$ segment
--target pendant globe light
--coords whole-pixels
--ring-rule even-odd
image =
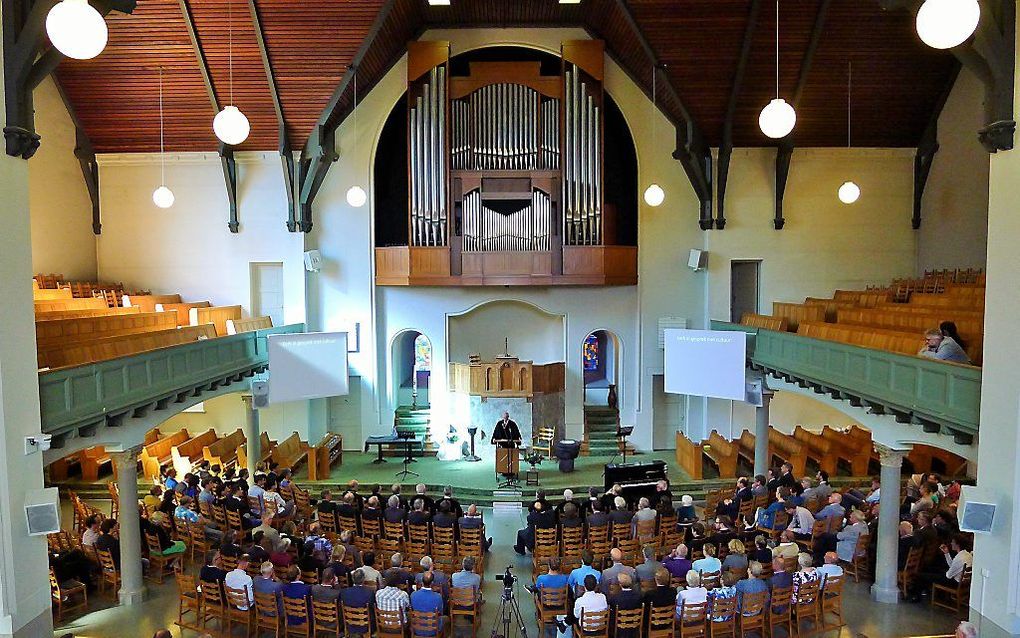
[[[784,137],[792,131],[796,123],[796,113],[794,107],[780,97],[779,72],[779,0],[776,0],[776,98],[763,108],[759,116],[759,125],[762,132],[767,136],[773,139],[779,139]]]
[[[233,92],[232,57],[232,8],[233,0],[228,0],[228,59],[230,98],[230,104],[224,107],[215,117],[213,123],[214,132],[219,140],[228,145],[239,145],[246,140],[250,132],[250,123],[244,114],[234,105]]]
[[[167,209],[171,207],[175,200],[173,192],[166,186],[165,173],[164,129],[162,78],[163,70],[160,66],[159,75],[159,105],[160,127],[160,152],[161,174],[160,186],[155,189],[152,195],[153,202],[158,208]]]
[[[354,185],[347,190],[346,195],[346,201],[351,207],[358,208],[364,206],[367,201],[367,194],[363,188],[359,185]],[[357,111],[358,103],[357,78],[357,71],[356,67],[352,69],[354,74],[353,80],[354,84],[354,103],[353,107],[354,129],[353,135],[357,140],[358,124],[358,115]]]
[[[978,0],[925,0],[918,10],[915,23],[917,32],[922,41],[932,48],[947,49],[960,45],[974,33],[980,20],[980,6]]]
[[[643,197],[646,204],[652,207],[658,207],[664,202],[665,196],[664,190],[657,183],[653,182],[644,191]],[[653,100],[651,117],[653,145],[657,140],[656,133],[657,105],[657,97],[656,68],[653,63],[652,72],[652,94]]]
[[[848,205],[855,203],[859,198],[861,194],[861,189],[854,181],[848,180],[841,185],[838,190],[838,197],[841,202]],[[852,67],[852,62],[848,62],[848,81],[847,104],[847,148],[851,149],[851,115]]]
[[[108,40],[108,28],[102,15],[85,0],[62,0],[53,6],[48,12],[45,23],[46,31],[51,42],[58,51],[69,58],[83,60],[95,58],[104,50]]]

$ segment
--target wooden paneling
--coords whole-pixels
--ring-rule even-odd
[[[143,312],[154,312],[156,304],[164,304],[181,303],[181,297],[178,293],[168,295],[124,295],[123,300],[124,306],[137,306],[141,308]]]
[[[33,298],[37,301],[73,299],[72,289],[68,288],[59,288],[57,289],[38,289],[33,291]]]
[[[553,393],[562,392],[565,388],[565,363],[560,362],[533,366],[533,389],[535,393]]]
[[[191,308],[190,313],[190,325],[195,326],[206,324],[214,324],[217,336],[227,336],[226,320],[241,320],[241,305],[234,305],[232,306],[210,307]]]
[[[36,321],[42,321],[60,319],[66,319],[84,317],[109,316],[115,315],[136,314],[142,310],[137,307],[104,308],[75,310],[61,310],[41,312],[36,312],[35,317]]]
[[[37,321],[36,326],[37,345],[41,350],[54,345],[77,343],[108,337],[175,328],[176,318],[174,313],[154,313],[145,313]]]
[[[72,299],[37,301],[34,302],[34,309],[36,313],[61,312],[65,311],[86,310],[104,310],[108,308],[106,300],[97,298],[83,298],[81,299]]]
[[[213,326],[201,326],[178,328],[103,338],[94,341],[54,346],[38,352],[39,367],[51,369],[89,364],[175,345],[197,341],[201,338],[212,338],[216,336]]]
[[[183,303],[160,303],[155,305],[157,311],[171,311],[176,313],[178,326],[190,325],[190,308],[198,308],[209,307],[212,305],[207,301]]]
[[[236,334],[266,329],[273,327],[271,317],[264,316],[246,319],[228,319],[225,324],[227,334]]]

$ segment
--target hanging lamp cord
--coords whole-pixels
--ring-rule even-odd
[[[779,63],[780,59],[779,44],[779,0],[776,0],[776,22],[775,29],[776,35],[775,40],[776,62],[776,94],[777,100],[780,96],[780,76]]]
[[[161,185],[165,187],[165,164],[164,141],[164,125],[163,102],[163,92],[162,88],[163,80],[163,67],[159,66],[159,105],[160,127],[160,147],[161,169]]]

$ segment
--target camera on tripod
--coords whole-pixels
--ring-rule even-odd
[[[502,575],[498,574],[494,577],[498,580],[503,582],[504,589],[512,589],[517,579],[512,573],[512,567],[508,565],[504,572]]]

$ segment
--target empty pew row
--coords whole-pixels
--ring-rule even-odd
[[[177,328],[175,313],[161,312],[142,312],[119,315],[109,315],[41,320],[36,320],[36,337],[38,349],[42,350],[55,345],[64,345],[92,341],[102,338]]]
[[[793,303],[779,302],[773,302],[773,316],[785,320],[789,331],[795,332],[800,322],[804,321],[825,322],[825,308],[819,306]]]
[[[38,300],[34,302],[34,309],[36,313],[61,311],[80,310],[104,310],[108,309],[108,305],[104,299],[96,298],[86,298],[82,299],[68,299],[46,300]]]
[[[162,348],[216,337],[215,328],[210,324],[199,326],[195,326],[105,338],[87,343],[80,343],[54,347],[39,351],[38,356],[40,369],[47,368],[51,369],[89,364]]]
[[[231,335],[272,328],[273,326],[271,317],[256,317],[247,319],[227,319],[225,325],[227,333]]]
[[[750,313],[744,313],[741,318],[741,324],[753,327],[785,332],[788,328],[786,318]]]
[[[122,305],[126,307],[137,307],[141,308],[143,312],[155,312],[157,304],[176,304],[183,303],[180,294],[162,295],[131,295],[125,294],[122,299]]]
[[[74,297],[71,288],[56,288],[54,289],[38,289],[33,291],[33,297],[36,301],[72,299]]]
[[[211,306],[210,302],[206,301],[182,303],[158,303],[154,305],[157,312],[172,312],[176,313],[177,326],[193,325],[190,322],[190,310],[193,308],[206,308]]]
[[[924,332],[929,329],[936,329],[942,321],[953,321],[956,325],[959,333],[966,343],[966,351],[974,362],[980,361],[983,344],[983,318],[947,312],[924,313],[917,310],[895,308],[897,309],[839,309],[837,325],[867,326],[871,328],[913,333],[920,342]]]
[[[171,448],[172,464],[177,473],[177,477],[182,477],[187,473],[191,472],[194,464],[203,459],[203,452],[204,448],[216,442],[219,438],[211,427],[210,429],[182,443]]]
[[[140,455],[143,477],[153,481],[159,481],[164,467],[172,463],[171,449],[175,446],[182,444],[191,438],[187,429],[183,429],[144,446]]]
[[[837,312],[840,308],[856,308],[857,306],[854,302],[834,299],[809,297],[805,299],[804,305],[819,306],[825,309],[825,322],[836,322]]]
[[[803,476],[806,470],[807,452],[804,445],[792,437],[770,427],[768,450],[770,467],[775,465],[776,458],[781,463],[786,462],[790,463],[796,476]],[[745,429],[737,441],[738,445],[737,455],[745,459],[753,468],[756,440],[756,435]]]
[[[241,305],[234,305],[232,306],[210,307],[198,307],[189,309],[189,325],[214,324],[217,336],[225,336],[228,334],[226,324],[228,320],[241,320]]]
[[[910,355],[915,355],[922,346],[921,336],[916,333],[902,332],[865,326],[860,326],[814,322],[802,322],[798,328],[797,334],[808,337],[860,346],[870,348]]]
[[[273,449],[276,447],[277,443],[271,440],[266,432],[261,432],[259,439],[260,441],[260,454],[258,459],[256,459],[256,465],[267,461],[271,458]],[[247,453],[247,445],[237,447],[236,453],[237,457],[237,464],[239,468],[244,468],[248,466]]]
[[[133,307],[125,308],[120,307],[116,308],[89,309],[73,310],[63,310],[39,312],[34,313],[36,322],[62,319],[69,319],[105,316],[125,315],[138,314],[141,309],[137,307]]]
[[[238,448],[246,444],[246,438],[240,427],[230,434],[202,448],[202,458],[209,463],[210,467],[214,466],[218,466],[223,470],[233,466],[237,461],[237,452]]]
[[[324,480],[330,478],[331,466],[337,462],[342,464],[343,450],[343,436],[337,433],[328,432],[319,443],[308,450],[308,458],[309,480]]]
[[[825,424],[821,432],[821,436],[834,444],[834,451],[838,460],[842,460],[849,464],[853,476],[867,476],[870,462],[873,455],[873,447],[870,432],[854,425],[844,430],[835,429]]]
[[[976,292],[970,293],[952,292],[948,290],[944,293],[914,293],[910,295],[907,305],[911,306],[960,309],[983,310],[985,297],[981,288],[980,295]]]
[[[306,443],[300,440],[299,433],[295,432],[283,441],[279,443],[272,449],[270,459],[281,467],[295,468],[308,457],[310,446]]]

